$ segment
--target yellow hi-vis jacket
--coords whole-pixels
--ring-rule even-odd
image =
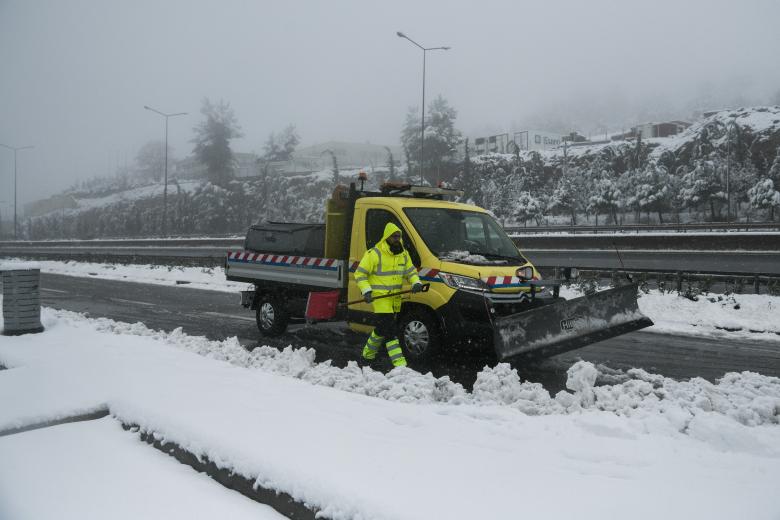
[[[420,283],[419,277],[406,249],[397,255],[392,253],[386,240],[391,234],[402,231],[398,226],[391,222],[385,225],[383,236],[377,244],[365,253],[358,266],[355,273],[355,281],[362,294],[371,291],[374,298],[393,292],[397,292],[401,290],[404,278],[411,284]],[[376,299],[373,304],[374,313],[396,313],[400,311],[402,301],[401,296]]]

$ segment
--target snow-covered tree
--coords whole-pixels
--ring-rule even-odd
[[[770,219],[774,221],[774,213],[776,208],[780,208],[780,193],[776,188],[774,181],[769,178],[764,178],[748,190],[748,197],[751,207],[757,209],[770,210]]]
[[[711,155],[709,160],[696,160],[694,168],[683,177],[682,197],[687,207],[697,208],[703,205],[709,205],[712,221],[716,220],[716,208],[726,200],[726,195],[722,181],[720,166],[716,156]]]
[[[658,214],[659,222],[663,223],[663,212],[671,209],[671,193],[669,189],[669,175],[665,167],[661,166],[654,162],[649,162],[643,170],[636,172],[631,172],[636,176],[633,185],[633,193],[627,197],[627,204],[639,211],[654,212]]]
[[[780,186],[780,145],[777,149],[775,158],[767,173],[767,177],[772,180],[775,184],[775,186]]]
[[[523,180],[523,189],[537,196],[547,191],[548,187],[551,191],[552,187],[548,185],[548,179],[545,173],[544,161],[538,152],[533,151],[529,154],[528,161],[523,161],[518,155],[516,158],[517,163],[516,168],[522,172]]]
[[[424,165],[425,175],[430,182],[435,176],[442,178],[450,178],[454,173],[454,159],[457,148],[462,139],[461,132],[455,128],[455,121],[457,117],[457,112],[441,95],[431,101],[425,121],[424,144]],[[410,107],[401,135],[401,141],[412,161],[416,163],[416,169],[419,173],[419,166],[421,142],[421,125],[417,110]]]
[[[471,159],[471,153],[470,142],[467,137],[464,141],[464,159],[461,165],[460,171],[454,182],[456,186],[458,186],[464,191],[463,202],[474,202],[482,199],[482,180],[478,175],[478,168],[475,168]]]
[[[525,223],[529,220],[535,220],[537,225],[541,225],[542,219],[546,212],[547,200],[543,197],[536,196],[527,191],[521,191],[514,201],[512,209],[512,216],[516,219]]]
[[[141,147],[138,152],[135,160],[138,174],[141,178],[148,179],[152,179],[159,182],[163,177],[165,162],[165,145],[163,141],[158,140],[154,140],[148,142]],[[169,145],[168,150],[169,161],[173,161],[171,150]]]
[[[219,184],[225,184],[233,176],[234,168],[234,157],[230,145],[230,140],[243,136],[233,110],[228,103],[221,100],[216,104],[212,104],[209,99],[205,97],[201,111],[206,120],[194,127],[195,137],[192,141],[195,145],[193,152],[199,161],[206,165],[209,179],[213,182]]]
[[[577,225],[577,213],[585,209],[587,202],[587,194],[586,190],[587,180],[585,172],[577,166],[572,166],[565,169],[551,195],[549,202],[549,208],[552,210],[560,210],[566,212],[570,217],[571,226]]]
[[[617,212],[620,206],[622,195],[615,179],[610,175],[604,172],[601,175],[593,180],[592,191],[588,201],[587,210],[591,213],[595,214],[598,223],[598,214],[605,213],[611,216],[615,225],[618,225]]]
[[[285,129],[278,133],[271,132],[264,145],[264,152],[261,159],[265,162],[288,161],[292,159],[293,154],[297,146],[300,142],[300,137],[294,125],[290,124]]]

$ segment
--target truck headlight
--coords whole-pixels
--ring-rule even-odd
[[[487,285],[481,280],[475,278],[459,275],[442,272],[440,271],[439,276],[450,288],[486,292],[488,289]]]
[[[517,270],[516,275],[522,280],[529,280],[533,279],[534,274],[533,272],[533,268],[529,266],[527,266]]]

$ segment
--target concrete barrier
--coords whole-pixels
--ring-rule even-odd
[[[2,335],[17,335],[40,332],[44,330],[40,320],[40,270],[35,268],[27,269],[2,270],[3,314],[4,326]]]

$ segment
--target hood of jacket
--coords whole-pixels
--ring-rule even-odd
[[[384,229],[383,235],[379,242],[374,246],[385,252],[390,252],[389,245],[386,240],[393,234],[397,232],[401,232],[402,234],[401,244],[405,247],[403,240],[403,231],[395,224],[391,222],[388,222]]]

